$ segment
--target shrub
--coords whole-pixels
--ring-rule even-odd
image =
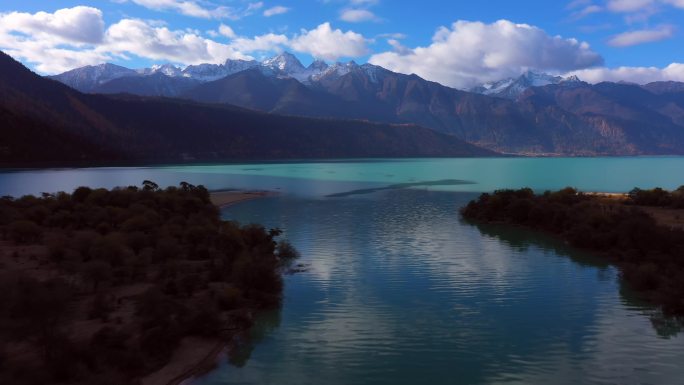
[[[88,262],[84,265],[81,272],[83,280],[92,284],[93,291],[97,291],[100,285],[110,280],[112,276],[112,269],[110,264],[104,261],[100,260],[96,260]]]
[[[289,241],[285,240],[281,240],[277,246],[277,254],[278,258],[282,261],[287,261],[299,258],[300,256],[299,252],[296,249]]]
[[[39,241],[42,235],[42,230],[35,222],[28,220],[17,220],[19,221],[12,222],[9,226],[9,232],[13,241],[17,243],[25,244],[37,242]]]

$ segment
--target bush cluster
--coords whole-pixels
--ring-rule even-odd
[[[684,209],[684,186],[682,186],[673,191],[668,191],[661,188],[656,188],[649,190],[644,190],[636,188],[630,191],[628,195],[630,204],[644,206],[667,207],[678,209]]]
[[[517,190],[499,190],[491,194],[485,193],[460,210],[466,219],[491,223],[496,222],[521,225],[558,235],[576,247],[591,250],[607,257],[620,268],[623,277],[627,284],[661,307],[666,314],[682,316],[684,312],[684,259],[684,232],[658,225],[653,218],[637,207],[617,202],[607,202],[570,188],[538,195],[528,188]]]
[[[287,241],[276,242],[280,230],[267,230],[259,225],[246,225],[220,220],[219,211],[211,202],[209,193],[204,187],[181,183],[180,187],[161,189],[153,182],[145,181],[142,188],[131,187],[109,190],[80,187],[71,194],[63,193],[0,199],[0,235],[11,244],[28,246],[41,245],[48,251],[43,269],[50,270],[50,279],[0,270],[0,346],[20,343],[33,345],[42,359],[33,365],[4,359],[0,382],[18,384],[83,383],[132,384],[139,377],[165,363],[184,336],[217,336],[230,320],[229,313],[242,313],[279,304],[282,290],[281,266],[298,254]],[[83,316],[77,309],[83,307],[86,319],[100,321],[102,326],[86,344],[71,337],[71,325]],[[117,298],[112,294],[120,287],[141,285],[147,289],[133,298]],[[115,311],[122,306],[122,301],[133,301],[135,310],[132,320],[122,320]]]

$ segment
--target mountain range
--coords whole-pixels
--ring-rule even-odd
[[[486,83],[470,89],[471,92],[492,96],[510,99],[514,100],[518,98],[527,90],[533,87],[540,87],[555,84],[562,84],[569,87],[582,85],[582,81],[576,76],[570,76],[566,78],[559,76],[555,76],[544,73],[540,73],[529,70],[516,78],[508,78],[493,82]]]
[[[495,153],[466,143],[452,136],[414,125],[397,125],[333,119],[319,119],[269,114],[226,105],[204,104],[186,100],[130,95],[111,95],[85,94],[58,82],[37,75],[4,53],[0,53],[0,125],[2,129],[0,140],[0,164],[12,166],[41,163],[52,164],[82,162],[138,162],[219,161],[239,159],[335,158],[362,157],[489,156]],[[81,81],[97,78],[109,68],[125,72],[119,68],[107,66],[89,73],[90,77],[72,73],[72,78]],[[169,76],[157,73],[152,76]]]
[[[139,70],[130,70],[109,64],[73,70],[52,78],[84,92],[95,93],[117,93],[178,98],[208,104],[232,105],[270,113],[332,119],[349,119],[395,124],[413,124],[432,129],[489,150],[511,154],[581,156],[607,155],[684,154],[684,87],[679,83],[638,85],[615,83],[588,84],[575,77],[564,78],[529,71],[518,77],[487,84],[467,91],[450,88],[414,75],[399,74],[371,64],[314,62],[306,68],[292,54],[284,53],[261,62],[230,60],[221,65],[205,64],[180,68],[168,65]]]

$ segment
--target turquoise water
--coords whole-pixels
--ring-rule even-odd
[[[484,192],[500,188],[531,187],[540,190],[573,186],[589,191],[624,192],[636,186],[643,188],[656,187],[675,188],[684,183],[684,158],[678,157],[636,158],[479,158],[334,161],[298,163],[289,162],[277,163],[188,166],[70,169],[48,169],[25,171],[0,170],[0,195],[38,194],[42,192],[69,191],[80,185],[111,187],[126,185],[139,185],[145,179],[151,179],[162,185],[177,185],[181,179],[194,184],[203,184],[211,189],[232,188],[277,190],[298,195],[319,196],[372,186],[442,180],[460,180],[474,182],[466,185],[430,186],[431,190]]]
[[[525,230],[470,224],[460,219],[456,210],[479,193],[497,188],[530,186],[538,190],[559,188],[570,185],[589,191],[626,191],[635,186],[674,188],[684,183],[684,158],[587,158],[579,159],[446,159],[190,166],[0,172],[0,195],[71,190],[74,186],[113,187],[152,179],[163,185],[186,181],[216,189],[227,187],[276,190],[283,194],[224,208],[223,217],[281,228],[300,251],[307,271],[287,276],[283,308],[260,317],[252,339],[230,358],[223,357],[215,370],[191,382],[196,385],[250,384],[679,384],[684,376],[684,340],[675,327],[660,318],[657,311],[633,299],[619,281],[615,269],[549,238]]]

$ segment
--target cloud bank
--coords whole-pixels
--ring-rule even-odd
[[[644,84],[657,81],[677,81],[684,82],[684,63],[673,63],[663,68],[651,67],[629,67],[607,68],[604,67],[580,70],[568,73],[567,75],[575,75],[586,82],[593,83],[598,83],[603,81],[620,82],[627,82],[640,84]]]
[[[286,50],[309,54],[317,58],[332,61],[342,58],[360,58],[371,53],[370,46],[380,41],[386,41],[390,50],[373,54],[368,61],[394,71],[408,74],[415,73],[427,79],[458,88],[467,88],[480,83],[516,76],[528,69],[560,74],[575,75],[588,82],[621,81],[640,83],[664,80],[684,81],[684,64],[673,63],[665,67],[630,67],[602,68],[603,58],[586,43],[574,39],[551,35],[536,27],[504,20],[491,23],[460,21],[438,29],[429,45],[420,47],[407,47],[400,42],[401,35],[386,34],[370,39],[354,31],[335,28],[328,22],[293,34],[269,33],[253,36],[241,36],[223,22],[205,34],[191,29],[175,30],[161,22],[130,18],[124,18],[107,26],[99,9],[83,6],[56,10],[52,13],[44,12],[30,13],[18,12],[0,13],[0,49],[21,60],[30,63],[37,71],[48,74],[63,72],[81,66],[136,57],[185,65],[204,63],[222,63],[229,59],[248,59]],[[636,30],[614,36],[610,43],[622,47],[667,37],[673,33],[674,27],[666,25],[650,29]],[[612,6],[616,9],[635,9],[637,3],[616,0]],[[684,6],[684,0],[671,0],[674,5]],[[362,0],[357,0],[356,5],[371,4]]]
[[[252,54],[260,52],[268,53],[290,49],[326,60],[336,60],[342,57],[358,57],[368,53],[367,41],[361,34],[334,28],[326,22],[310,30],[303,29],[293,36],[271,33],[249,37],[237,35],[233,29],[224,24],[220,24],[217,31],[209,31],[209,36],[227,38],[227,43],[202,36],[200,32],[192,30],[174,30],[158,22],[129,18],[122,19],[106,28],[101,11],[95,8],[78,6],[59,10],[53,13],[39,12],[34,14],[14,12],[10,13],[0,13],[0,48],[16,58],[35,64],[35,70],[49,74],[63,72],[80,66],[96,64],[115,59],[125,59],[135,56],[158,61],[165,61],[187,65],[205,63],[222,63],[229,59],[252,59]]]
[[[551,72],[566,72],[601,65],[604,59],[591,49],[587,43],[550,35],[537,27],[501,20],[490,24],[478,22],[458,21],[452,24],[451,28],[442,27],[435,33],[429,46],[410,49],[395,46],[395,51],[373,55],[369,61],[394,71],[408,74],[413,73],[425,78],[458,88],[467,88],[480,83],[518,75],[528,69],[534,69]]]

